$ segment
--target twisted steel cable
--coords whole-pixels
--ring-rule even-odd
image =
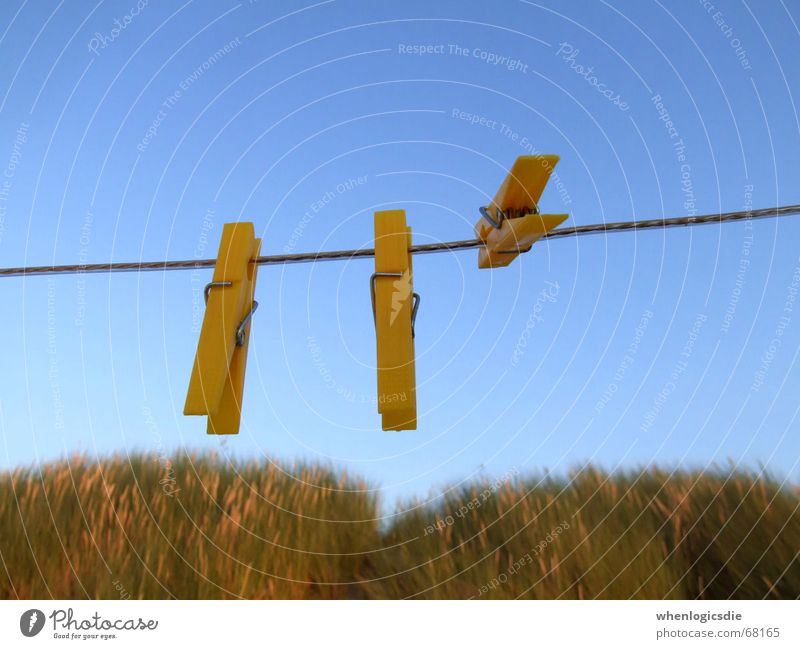
[[[800,214],[800,204],[753,210],[704,215],[633,221],[611,222],[555,229],[543,235],[542,239],[552,239],[602,233],[609,233],[720,223],[741,220],[771,218]],[[0,268],[0,277],[49,275],[54,274],[133,272],[181,270],[214,267],[216,259],[187,260],[124,262]],[[260,256],[254,262],[259,265],[273,265],[297,263],[310,263],[322,261],[368,257],[374,256],[374,248],[355,249]],[[485,243],[480,239],[462,240],[410,246],[409,251],[415,254],[425,254],[458,251],[482,247]]]

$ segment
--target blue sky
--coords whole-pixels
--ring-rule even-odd
[[[12,0],[0,7],[0,181],[0,258],[3,266],[213,257],[224,221],[253,220],[265,254],[371,246],[374,210],[405,209],[417,243],[470,238],[475,221],[518,154],[557,153],[562,159],[542,199],[543,212],[570,212],[570,224],[706,213],[800,203],[799,6],[797,2],[555,3],[186,2],[22,3]],[[478,271],[476,251],[414,258],[415,290],[423,296],[416,335],[419,430],[382,433],[375,403],[375,345],[368,286],[372,260],[260,268],[241,435],[222,440],[205,436],[205,419],[181,415],[202,311],[197,296],[210,271],[1,279],[3,370],[0,380],[0,463],[7,467],[68,454],[218,448],[245,457],[303,458],[343,465],[383,486],[388,500],[480,474],[569,468],[591,460],[609,468],[649,464],[700,466],[732,460],[797,479],[800,312],[794,300],[800,279],[800,218],[542,242],[506,269]]]

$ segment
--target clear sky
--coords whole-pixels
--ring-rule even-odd
[[[799,2],[348,2],[24,2],[9,0],[0,4],[0,265],[213,258],[224,221],[253,220],[265,254],[371,246],[375,209],[405,209],[417,243],[470,238],[479,206],[487,203],[516,157],[534,151],[562,157],[541,201],[542,212],[569,212],[573,224],[737,210],[800,202]],[[692,466],[739,461],[797,479],[800,324],[800,217],[543,242],[506,269],[478,271],[476,251],[414,258],[414,289],[423,296],[416,329],[419,426],[417,431],[382,433],[376,408],[375,344],[368,285],[373,260],[260,268],[240,436],[221,440],[205,436],[205,419],[181,415],[203,308],[197,296],[210,271],[1,279],[0,463],[8,467],[68,454],[220,448],[243,457],[305,458],[346,466],[383,486],[388,500],[475,475],[573,467],[591,461],[609,468],[657,464]]]

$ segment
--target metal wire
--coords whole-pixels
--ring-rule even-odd
[[[784,206],[754,210],[695,216],[635,221],[612,222],[562,228],[551,231],[541,238],[549,239],[626,231],[699,225],[751,219],[771,218],[800,214],[800,205]],[[0,268],[0,277],[48,275],[53,274],[162,271],[213,268],[216,259],[201,259],[197,260],[183,260],[140,262],[116,262],[106,263]],[[256,265],[273,265],[297,263],[308,263],[341,259],[353,259],[374,256],[374,248],[262,256],[256,257]],[[414,254],[425,254],[458,251],[483,247],[484,243],[479,239],[462,240],[410,246],[409,251]]]

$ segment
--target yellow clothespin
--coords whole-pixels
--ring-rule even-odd
[[[207,432],[211,434],[237,434],[239,429],[250,324],[250,320],[258,305],[253,299],[258,266],[253,262],[260,254],[261,239],[255,238],[253,223],[240,222],[224,224],[218,255],[211,284],[206,285],[204,292],[206,307],[184,409],[184,415],[208,415]]]
[[[416,430],[416,393],[414,339],[414,324],[420,299],[413,291],[412,255],[409,251],[411,244],[411,229],[406,226],[405,211],[401,210],[375,212],[375,273],[369,278],[376,331],[377,355],[378,412],[382,415],[382,430]]]
[[[489,207],[480,207],[482,217],[475,225],[476,234],[486,244],[479,252],[479,269],[506,266],[522,252],[527,252],[542,235],[558,226],[568,218],[568,214],[539,214],[538,203],[541,195],[559,158],[555,155],[533,155],[518,157]]]

